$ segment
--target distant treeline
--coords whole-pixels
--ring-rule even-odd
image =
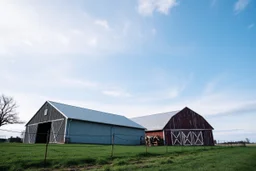
[[[22,139],[23,138],[21,138],[17,136],[18,137],[12,137],[11,135],[11,137],[7,139],[1,138],[0,139],[0,143],[3,142],[1,143],[5,142],[16,143],[22,143],[23,142]]]
[[[221,144],[247,144],[249,142],[243,141],[229,141],[220,143]]]

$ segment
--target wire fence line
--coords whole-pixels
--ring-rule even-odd
[[[26,134],[29,135],[46,135],[44,136],[51,135],[59,136],[74,137],[84,137],[88,138],[95,137],[107,137],[108,139],[113,137],[114,135],[114,140],[117,139],[124,140],[122,141],[130,142],[134,140],[123,138],[126,137],[134,137],[141,138],[139,139],[144,141],[139,145],[145,145],[145,138],[151,136],[141,136],[129,134],[122,134],[118,133],[106,134],[91,134],[85,133],[81,134],[64,134],[51,132],[43,133],[34,133],[22,131],[17,131],[4,129],[0,129],[0,131],[14,133],[19,133],[22,139]],[[244,141],[232,141],[222,140],[218,140],[213,144],[218,145],[224,144],[228,145],[241,144],[246,144],[246,142]],[[48,136],[47,140],[48,143],[52,143],[53,142],[48,142],[49,141],[49,137]],[[0,134],[0,137],[6,138],[8,136],[1,136]],[[189,144],[182,144],[185,146],[189,146]],[[85,143],[80,143],[83,144],[87,144]],[[61,144],[63,143],[58,143]],[[89,142],[88,144],[90,144]],[[112,144],[111,142],[110,144]],[[121,143],[120,145],[122,145]]]
[[[50,134],[59,135],[74,136],[109,136],[113,134],[98,134],[97,135],[95,134],[83,134],[85,133],[81,134],[67,134],[55,133],[51,131]],[[39,135],[46,135],[49,133],[33,133],[22,131],[16,131],[4,129],[0,129],[0,131],[15,133],[24,134]],[[132,136],[130,137],[134,136],[138,136],[139,135],[126,134],[114,133],[116,135]]]
[[[50,134],[54,134],[52,132],[44,133],[30,133],[19,131],[15,131],[3,129],[0,129],[0,131],[20,133],[22,135],[26,134],[35,135],[43,135],[47,136],[46,140],[47,141],[43,144],[36,145],[30,144],[15,145],[9,147],[12,148],[25,148],[25,151],[22,152],[25,157],[33,157],[36,153],[40,153],[45,167],[47,164],[47,159],[63,157],[64,160],[67,157],[72,157],[76,158],[77,156],[92,155],[97,155],[94,153],[99,153],[99,156],[103,155],[111,157],[111,158],[116,156],[125,155],[132,153],[136,154],[145,153],[147,154],[152,153],[160,154],[181,152],[190,151],[206,150],[216,147],[196,146],[181,146],[177,147],[171,146],[165,145],[167,146],[147,146],[145,142],[145,137],[142,137],[143,140],[140,145],[135,146],[131,146],[125,145],[125,146],[115,143],[118,142],[133,142],[134,140],[129,139],[129,137],[138,137],[138,135],[122,134],[114,133],[109,135],[77,134],[73,134],[68,136],[74,136],[82,137],[87,136],[87,138],[92,139],[96,137],[100,137],[108,140],[109,143],[104,145],[88,144],[72,144],[62,145],[58,144],[50,143]],[[235,147],[234,142],[232,145],[228,144],[228,141],[217,141],[216,145],[220,148]],[[63,135],[67,136],[66,134],[56,134],[54,135]],[[69,154],[68,153],[74,154],[73,156]],[[68,154],[70,156],[65,156]],[[127,136],[128,138],[124,138]]]

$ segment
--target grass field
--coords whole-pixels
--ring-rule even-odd
[[[255,170],[256,166],[256,147],[250,146],[252,147],[168,147],[168,153],[166,147],[148,147],[147,152],[145,146],[114,146],[114,157],[110,158],[111,150],[111,146],[97,145],[49,145],[47,159],[47,163],[46,170],[126,170],[143,170],[148,171],[163,170],[175,170],[179,171],[192,170],[190,171],[205,170],[209,171],[218,170],[230,171],[233,170],[242,171]],[[44,170],[44,163],[45,145],[11,144],[0,144],[0,170]]]

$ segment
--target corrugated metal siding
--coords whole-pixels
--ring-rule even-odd
[[[145,131],[141,129],[137,129],[125,127],[121,127],[115,126],[114,129],[113,133],[115,134],[115,144],[132,145],[140,145],[142,139],[144,142],[145,136]]]
[[[112,137],[113,133],[115,136],[114,140],[115,144],[135,145],[139,145],[140,143],[141,138],[144,139],[145,132],[141,129],[130,128],[126,127],[122,127],[110,125],[83,121],[73,120],[68,120],[67,129],[67,139],[68,137],[70,143],[79,143],[100,144],[111,144],[112,142]]]
[[[85,121],[94,122],[107,124],[121,126],[144,129],[143,127],[135,122],[129,119],[124,116],[109,113],[93,110],[84,108],[60,103],[49,101],[50,105],[51,104],[60,111],[64,114],[70,119],[73,119]]]
[[[180,111],[171,111],[173,112],[169,112],[163,113],[155,114],[144,116],[132,118],[130,119],[137,123],[141,125],[146,128],[147,132],[148,131],[162,130],[168,122],[173,116],[179,112]]]

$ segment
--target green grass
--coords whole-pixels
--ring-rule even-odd
[[[114,146],[114,157],[110,158],[111,152],[111,146],[105,145],[73,145],[69,144],[63,145],[54,145],[50,144],[48,148],[47,163],[46,168],[50,170],[62,170],[75,168],[77,170],[126,170],[144,170],[148,171],[152,170],[176,170],[181,171],[190,170],[194,171],[199,170],[222,170],[226,171],[237,170],[255,170],[256,166],[256,147],[168,147],[168,153],[165,147],[148,147],[146,152],[145,146]],[[0,170],[43,170],[44,164],[45,145],[38,144],[34,145],[24,144],[9,144],[0,144]]]

